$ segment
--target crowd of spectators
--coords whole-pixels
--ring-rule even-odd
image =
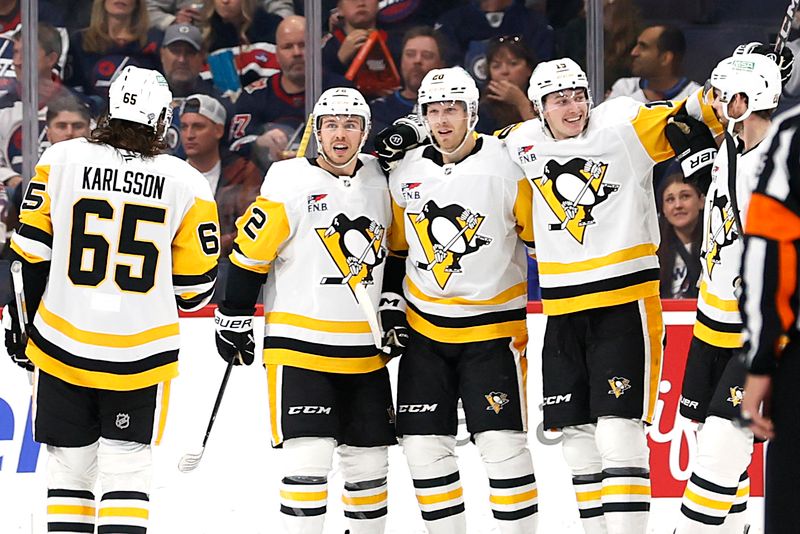
[[[188,161],[205,175],[215,191],[222,221],[223,253],[230,250],[234,220],[257,194],[262,175],[272,162],[295,156],[305,125],[306,21],[301,0],[39,0],[38,54],[40,151],[61,139],[85,134],[102,115],[111,79],[128,64],[162,71],[174,96],[173,122],[166,137],[169,152]],[[434,2],[403,0],[320,0],[325,14],[322,54],[323,87],[344,86],[358,87],[370,101],[373,115],[373,132],[364,149],[371,150],[375,133],[414,110],[420,81],[431,69],[460,64],[474,76],[482,90],[477,131],[485,134],[536,116],[527,94],[529,76],[540,61],[568,55],[586,67],[586,2],[582,0],[445,0]],[[687,40],[678,22],[645,24],[646,0],[604,0],[605,56],[605,98],[627,96],[645,102],[684,98],[701,86],[686,73]],[[700,259],[696,239],[702,219],[702,195],[682,183],[676,166],[667,163],[656,170],[656,204],[662,214],[662,297],[693,297]],[[17,76],[21,73],[20,0],[0,0],[0,201],[7,199],[2,222],[12,229],[15,218],[14,199],[21,197],[21,106]],[[710,11],[693,20],[710,20],[715,15]]]

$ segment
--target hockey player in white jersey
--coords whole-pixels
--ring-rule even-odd
[[[532,251],[531,188],[517,165],[508,157],[500,139],[475,133],[479,96],[474,80],[460,67],[431,70],[422,81],[418,97],[421,115],[432,144],[408,152],[389,175],[394,215],[389,241],[385,291],[381,299],[381,316],[384,328],[405,330],[406,316],[411,332],[399,363],[397,424],[425,525],[430,534],[462,534],[466,532],[463,495],[456,458],[457,401],[462,400],[467,426],[480,452],[489,480],[491,509],[502,534],[535,533],[538,515],[538,492],[527,442],[526,398],[525,391],[527,330],[526,325],[527,283],[526,244]]]
[[[544,427],[562,429],[564,455],[572,473],[580,516],[586,533],[634,534],[646,532],[650,497],[649,454],[643,425],[652,421],[661,373],[664,333],[659,294],[659,268],[656,254],[659,238],[652,179],[652,166],[675,155],[663,132],[670,117],[688,114],[705,121],[719,133],[721,126],[699,92],[680,102],[656,102],[645,105],[623,96],[593,108],[586,75],[575,62],[567,58],[540,63],[532,74],[528,94],[540,116],[502,131],[510,157],[522,167],[533,186],[534,223],[544,313],[548,316],[543,349],[543,392],[545,399],[569,399],[544,405]],[[700,165],[708,169],[711,157]]]
[[[706,200],[701,258],[702,269],[697,315],[683,383],[679,412],[687,418],[702,423],[697,434],[697,451],[692,474],[685,489],[676,533],[681,534],[724,533],[739,534],[745,532],[746,510],[750,484],[747,472],[753,448],[753,433],[733,422],[738,419],[746,371],[743,363],[734,355],[743,343],[741,336],[742,324],[736,292],[740,284],[740,271],[743,249],[741,220],[745,218],[751,192],[755,187],[756,171],[762,160],[761,142],[765,137],[782,90],[782,72],[774,60],[763,54],[748,52],[736,54],[721,61],[712,72],[710,82],[714,109],[721,121],[732,126],[735,136],[722,144],[716,157]],[[772,47],[761,46],[748,48],[772,52]],[[790,67],[792,58],[780,57]],[[783,73],[787,80],[791,71]]]
[[[151,444],[159,442],[166,422],[170,382],[177,374],[179,340],[178,309],[193,310],[205,304],[213,293],[219,249],[217,209],[205,178],[180,159],[159,154],[164,147],[162,136],[170,120],[171,95],[165,79],[156,71],[127,67],[110,87],[108,112],[89,139],[79,138],[55,144],[41,156],[22,202],[20,224],[11,241],[14,258],[21,261],[28,314],[24,327],[30,337],[25,347],[14,302],[5,307],[3,315],[8,353],[19,363],[34,370],[34,438],[48,447],[47,532],[146,533],[151,475]],[[94,493],[97,479],[102,492]]]
[[[313,129],[320,153],[315,159],[298,158],[275,163],[269,168],[259,196],[238,221],[224,301],[215,314],[217,347],[222,358],[250,365],[254,359],[252,319],[259,290],[266,281],[263,361],[266,366],[273,447],[282,447],[280,497],[282,523],[287,534],[320,534],[323,529],[328,495],[327,480],[337,448],[344,482],[343,503],[351,534],[381,534],[384,530],[387,511],[388,446],[395,443],[393,407],[385,354],[379,348],[381,335],[376,316],[386,258],[386,238],[392,215],[386,179],[374,157],[359,154],[370,128],[370,110],[359,91],[349,88],[331,88],[322,94],[313,109]]]

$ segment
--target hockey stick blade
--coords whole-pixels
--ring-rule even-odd
[[[202,458],[214,423],[232,370],[234,360],[232,359],[227,364],[220,387],[218,391],[214,406],[212,410],[205,435],[199,452],[195,453],[185,453],[178,463],[178,470],[185,473],[192,471],[197,468]]]

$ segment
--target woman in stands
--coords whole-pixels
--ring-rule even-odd
[[[511,124],[535,118],[533,106],[527,95],[529,80],[534,68],[538,62],[533,53],[525,44],[519,36],[506,36],[492,39],[487,49],[487,61],[488,79],[480,103],[477,131],[489,134]]]
[[[283,20],[280,16],[269,13],[255,0],[206,0],[204,11],[204,45],[209,54],[222,49],[230,49],[234,56],[234,66],[239,75],[241,87],[274,74],[278,69],[272,45],[275,41],[275,34],[278,24]]]
[[[154,29],[148,30],[149,22],[147,11],[146,0],[93,0],[90,23],[88,27],[73,34],[70,39],[69,54],[65,83],[93,98],[98,101],[98,109],[104,108],[107,101],[109,85],[116,74],[127,66],[134,66],[156,70],[161,70],[159,51],[162,35],[160,31]]]
[[[685,183],[680,169],[676,167],[674,171],[670,173],[664,178],[659,198],[661,211],[660,223],[661,243],[657,253],[660,265],[660,294],[662,298],[696,298],[698,293],[697,282],[701,271],[700,258],[700,251],[702,239],[702,214],[705,198],[695,184]]]

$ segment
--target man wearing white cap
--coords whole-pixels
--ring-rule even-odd
[[[195,94],[187,97],[181,107],[180,122],[181,135],[187,161],[193,167],[203,174],[208,181],[214,194],[220,216],[221,254],[224,258],[229,253],[236,233],[235,222],[257,196],[262,180],[262,174],[254,164],[245,158],[220,148],[220,141],[225,133],[226,111],[220,101],[211,96],[200,94]]]

